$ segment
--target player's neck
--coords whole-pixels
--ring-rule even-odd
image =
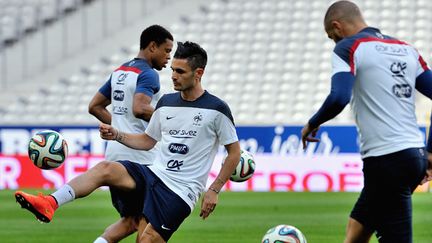
[[[148,60],[152,60],[150,58],[150,55],[144,50],[140,50],[136,58],[146,60],[149,65],[152,66],[152,63]]]
[[[194,88],[186,90],[181,91],[181,96],[183,100],[190,101],[194,101],[203,95],[205,91],[201,88],[203,87],[194,87]]]
[[[356,23],[350,26],[350,28],[347,28],[347,32],[348,32],[346,36],[346,37],[354,35],[358,33],[364,29],[368,27],[369,26],[365,23],[363,22],[360,22]]]

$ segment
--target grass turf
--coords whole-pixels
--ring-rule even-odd
[[[290,224],[300,228],[307,238],[309,243],[319,242],[324,243],[343,242],[345,227],[350,210],[358,195],[357,193],[329,193],[259,192],[223,192],[219,198],[219,203],[213,215],[204,221],[199,218],[199,205],[173,236],[169,242],[174,243],[249,243],[260,242],[267,229],[279,224]],[[41,224],[35,220],[32,214],[25,210],[21,210],[13,196],[14,191],[0,191],[0,242],[4,243],[15,242],[41,242],[48,243],[91,242],[102,233],[104,228],[118,219],[117,214],[111,205],[109,193],[105,191],[97,191],[89,197],[63,206],[56,214],[52,222],[48,224]],[[432,241],[432,214],[429,209],[432,202],[432,194],[426,193],[418,193],[413,196],[414,212],[414,243],[426,243]],[[121,242],[135,242],[133,235]],[[373,238],[372,242],[378,242]]]

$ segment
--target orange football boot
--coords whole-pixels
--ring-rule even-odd
[[[40,193],[36,196],[37,195],[33,195],[20,191],[15,191],[15,197],[17,201],[21,206],[21,207],[26,209],[33,213],[40,222],[48,223],[51,221],[55,211],[58,207],[57,203],[53,197],[49,195],[47,196]]]

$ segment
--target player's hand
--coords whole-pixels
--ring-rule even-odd
[[[205,219],[214,211],[216,206],[218,202],[218,194],[215,192],[211,190],[208,190],[204,195],[202,199],[200,217],[201,217],[204,219]]]
[[[115,128],[110,125],[102,123],[99,126],[100,137],[103,139],[108,140],[115,140],[115,139],[117,136],[118,132]]]
[[[420,184],[421,185],[427,182],[432,180],[432,153],[428,153],[428,166],[425,177],[423,179]]]
[[[315,137],[319,129],[319,127],[315,128],[313,128],[307,123],[303,128],[301,131],[301,136],[303,145],[303,149],[306,149],[308,141],[309,142],[318,142],[321,140]]]

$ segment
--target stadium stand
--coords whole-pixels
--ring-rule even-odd
[[[83,4],[91,1],[71,0],[0,0],[1,27],[0,41],[7,45],[14,43],[28,33],[44,27],[44,25],[50,24],[54,21],[62,18],[66,14],[76,10]]]
[[[237,123],[242,125],[259,124],[303,124],[318,108],[329,92],[329,85],[331,64],[330,59],[331,51],[334,45],[327,37],[322,26],[323,12],[332,1],[312,0],[305,1],[285,0],[220,0],[202,5],[197,13],[179,17],[170,28],[178,41],[191,40],[202,44],[209,54],[209,60],[204,86],[211,92],[223,98],[230,104]],[[42,87],[38,93],[20,97],[10,106],[1,110],[1,123],[6,124],[94,124],[95,120],[87,113],[88,102],[113,68],[136,54],[138,49],[137,45],[121,47],[124,43],[120,43],[117,48],[118,52],[110,56],[101,56],[97,62],[82,67],[80,72],[59,80],[49,87]],[[427,0],[401,0],[396,2],[391,0],[367,0],[359,2],[370,25],[379,27],[385,32],[415,45],[430,64],[432,50],[431,42],[432,35],[428,24],[432,19],[432,15],[428,14],[432,8]],[[428,119],[430,103],[418,95],[418,115],[420,122],[426,123]],[[353,119],[348,108],[331,123],[344,124],[353,124]],[[166,70],[161,73],[162,92],[171,92],[170,71]],[[76,93],[80,93],[80,99],[76,99]],[[2,23],[9,20],[2,18]]]

